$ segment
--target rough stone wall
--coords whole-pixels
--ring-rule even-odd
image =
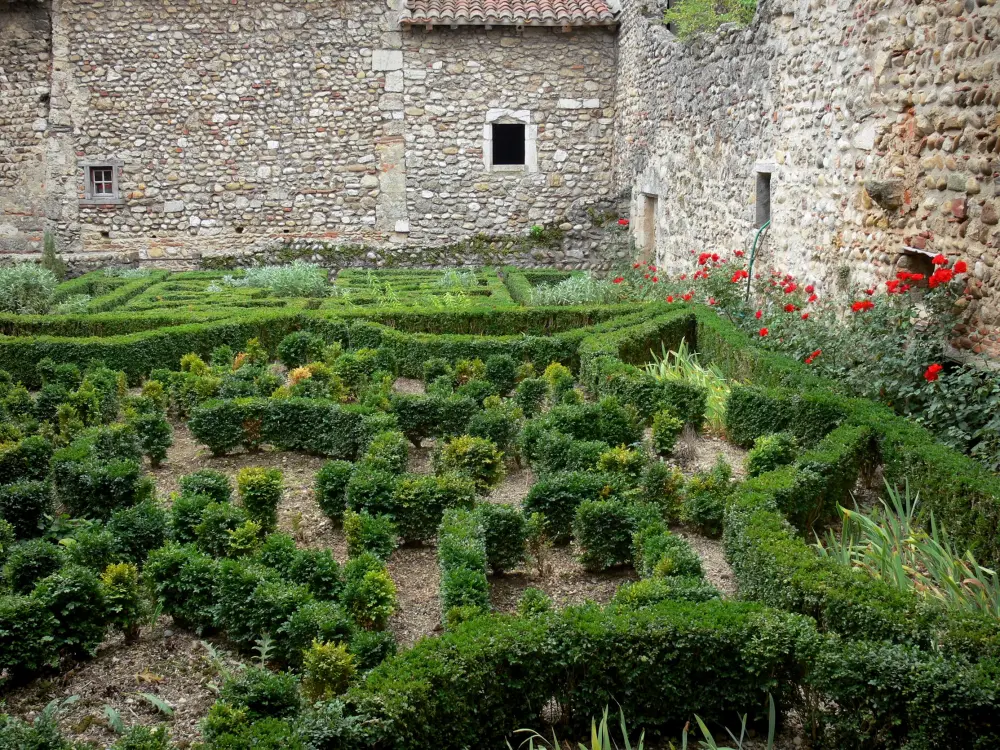
[[[771,225],[761,263],[786,269],[830,291],[847,270],[858,284],[875,284],[904,267],[925,268],[932,254],[970,261],[971,318],[978,322],[959,343],[967,348],[999,354],[1000,274],[995,271],[1000,240],[997,230],[1000,79],[999,21],[996,0],[940,0],[918,3],[907,0],[762,0],[756,22],[746,30],[725,29],[714,38],[682,46],[659,21],[659,11],[626,1],[620,31],[616,165],[616,187],[631,196],[635,238],[641,246],[648,236],[646,194],[658,197],[654,255],[668,267],[687,267],[692,249],[736,249],[752,238],[757,170],[771,170]]]
[[[323,258],[338,264],[374,261],[420,263],[427,250],[484,235],[496,238],[524,236],[532,224],[559,225],[572,237],[558,247],[536,246],[537,262],[599,267],[601,245],[587,209],[607,199],[610,190],[615,41],[614,30],[526,31],[477,29],[412,31],[399,28],[400,0],[249,2],[245,0],[213,0],[176,4],[165,1],[51,0],[52,35],[32,34],[24,13],[0,11],[0,21],[18,46],[0,51],[0,63],[15,76],[14,109],[0,121],[37,160],[39,168],[19,180],[47,198],[44,214],[77,268],[118,258],[182,266],[208,259],[244,255],[268,258],[289,242],[307,240],[324,248]],[[538,132],[538,172],[486,172],[482,161],[483,129],[489,108],[527,109]],[[94,205],[84,202],[88,164],[120,163],[121,205]],[[25,91],[52,84],[49,121],[39,120]],[[2,208],[23,211],[4,192],[0,197]]]
[[[0,0],[0,252],[9,253],[33,252],[39,248],[45,221],[44,189],[45,179],[45,135],[49,95],[49,75],[51,31],[46,7],[39,2],[9,3]]]

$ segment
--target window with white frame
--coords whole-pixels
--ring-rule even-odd
[[[537,172],[537,125],[531,122],[531,116],[529,110],[492,109],[488,111],[483,135],[484,141],[483,155],[486,171]]]
[[[125,203],[120,188],[120,179],[122,162],[114,160],[86,162],[82,165],[84,188],[81,203],[85,205],[112,205]]]

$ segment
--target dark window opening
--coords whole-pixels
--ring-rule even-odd
[[[496,123],[492,125],[493,141],[493,165],[525,165],[525,124],[502,124]]]
[[[114,196],[114,191],[113,168],[109,167],[90,167],[91,194],[96,198]]]
[[[242,234],[244,231],[244,227],[240,226],[236,226],[238,227],[235,227],[235,232],[238,234]]]
[[[756,191],[756,216],[755,227],[761,227],[771,219],[771,174],[766,172],[757,172]]]
[[[105,239],[109,239],[110,237],[110,232],[108,231],[101,231],[101,237]]]

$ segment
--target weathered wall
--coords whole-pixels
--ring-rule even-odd
[[[762,0],[757,21],[747,30],[728,30],[700,43],[681,45],[653,14],[648,19],[634,2],[626,2],[620,34],[616,166],[616,186],[631,195],[637,243],[644,242],[644,193],[658,196],[656,254],[662,265],[686,267],[693,249],[737,249],[753,231],[756,169],[772,169],[772,222],[764,260],[831,290],[844,267],[863,285],[891,276],[899,265],[925,264],[920,252],[969,260],[973,316],[982,324],[960,343],[1000,353],[995,327],[1000,323],[1000,275],[994,271],[1000,243],[997,227],[998,138],[1000,93],[998,9],[995,0],[943,0],[919,3],[903,0],[850,1]]]
[[[45,6],[36,2],[10,3],[0,1],[0,252],[7,253],[35,252],[39,247],[44,228],[45,140],[49,96],[50,24]]]
[[[534,261],[601,267],[600,246],[586,210],[609,196],[615,44],[614,30],[457,30],[411,31],[399,28],[399,0],[259,3],[218,0],[176,4],[161,0],[109,3],[86,0],[51,0],[52,32],[51,117],[41,127],[27,92],[37,83],[48,85],[48,36],[29,33],[31,20],[48,18],[44,5],[0,15],[18,46],[0,52],[1,64],[16,75],[15,108],[0,121],[45,171],[23,172],[20,182],[48,198],[46,214],[63,250],[76,262],[117,257],[177,265],[244,254],[270,255],[287,240],[312,241],[330,263],[422,261],[426,250],[478,236],[524,236],[532,224],[561,226],[575,241],[534,247]],[[533,173],[487,172],[482,161],[483,129],[489,108],[527,109],[538,132],[538,171]],[[83,204],[87,163],[121,161],[122,206]],[[4,193],[0,197],[3,208],[23,210]]]

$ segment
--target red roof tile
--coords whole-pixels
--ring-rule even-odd
[[[616,17],[607,0],[406,0],[406,7],[401,19],[401,24],[468,25],[582,26],[599,25],[610,25],[616,23]]]

